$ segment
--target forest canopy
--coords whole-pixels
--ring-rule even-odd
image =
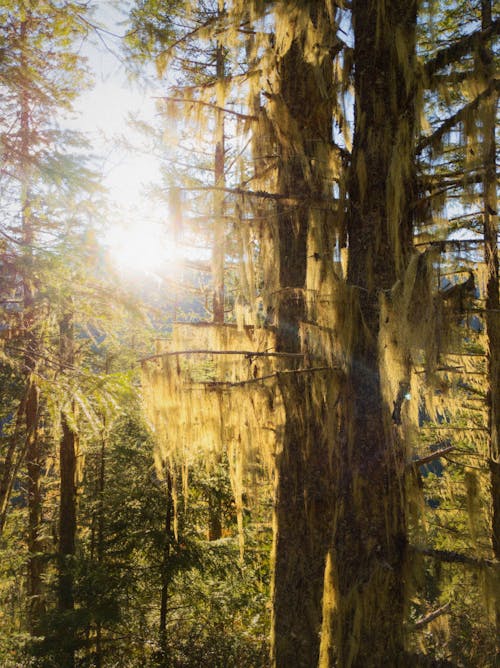
[[[132,0],[128,1],[4,0],[0,7],[0,664],[5,667],[378,668],[385,666],[496,666],[500,655],[500,319],[497,176],[498,40],[500,25],[492,0]],[[111,54],[131,97],[151,91],[156,113],[131,118],[129,135],[101,145],[77,120],[83,97],[96,85],[99,52]],[[133,189],[153,170],[155,179],[145,190],[149,212],[139,216],[122,183],[122,203],[106,190],[106,157],[115,151],[134,154]],[[120,101],[110,78],[106,94],[118,127]]]

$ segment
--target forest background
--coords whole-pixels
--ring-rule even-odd
[[[5,666],[217,666],[260,667],[495,666],[499,656],[500,582],[500,328],[496,146],[498,34],[500,24],[491,0],[225,1],[138,0],[123,7],[119,40],[100,20],[106,2],[3,0],[0,6],[0,311],[0,665]],[[136,180],[154,164],[159,176],[146,195],[158,217],[152,229],[144,216],[131,236],[103,186],[102,158],[69,116],[92,83],[91,63],[81,54],[88,39],[115,50],[131,77],[155,89],[156,115],[133,120],[134,136],[140,131],[151,158],[136,157]],[[141,259],[130,281],[113,265],[113,257],[128,266]]]

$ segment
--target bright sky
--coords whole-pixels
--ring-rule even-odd
[[[123,275],[140,272],[156,274],[171,273],[175,264],[175,248],[166,233],[168,211],[147,195],[146,188],[150,183],[159,183],[159,163],[143,136],[128,123],[130,116],[153,123],[155,115],[154,95],[159,93],[130,80],[120,59],[120,40],[105,33],[100,33],[100,38],[94,35],[82,45],[81,54],[86,56],[95,80],[93,89],[83,94],[75,106],[78,117],[69,123],[71,127],[83,131],[90,140],[93,152],[99,156],[99,164],[103,172],[104,184],[109,191],[111,218],[106,226],[104,241],[109,246],[111,259]],[[111,32],[120,35],[124,32],[123,20],[127,2],[120,2],[120,11],[108,0],[99,0],[94,20]],[[120,144],[120,137],[125,138],[137,151]]]

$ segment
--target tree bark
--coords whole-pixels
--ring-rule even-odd
[[[314,374],[278,373],[278,386],[284,402],[285,422],[281,451],[276,456],[273,558],[271,652],[272,665],[279,668],[310,668],[318,663],[322,607],[323,580],[330,522],[328,434],[326,429],[328,406],[315,390],[321,380]],[[279,269],[276,305],[277,351],[291,353],[302,353],[300,326],[307,316],[306,299],[309,233],[319,200],[332,195],[324,173],[325,163],[323,150],[330,144],[332,131],[332,64],[329,55],[315,63],[306,62],[304,52],[305,34],[296,34],[288,50],[277,54],[278,89],[270,95],[270,115],[275,125],[278,139],[278,194],[296,197],[295,204],[280,199],[276,207],[275,246]],[[320,25],[326,40],[334,31],[324,3],[310,3],[304,10],[310,23],[307,30]],[[287,361],[286,372],[299,366]]]
[[[492,545],[495,558],[500,563],[500,286],[500,280],[498,250],[498,212],[496,162],[496,140],[495,133],[498,92],[491,94],[483,104],[483,151],[484,165],[483,188],[483,224],[485,247],[485,262],[487,270],[486,301],[486,324],[488,348],[488,364],[489,386],[488,396],[489,444],[489,461],[492,501]],[[493,55],[484,44],[480,49],[480,59],[486,86],[495,75]],[[491,0],[481,0],[482,16],[482,29],[486,30],[492,26],[492,11]],[[495,602],[497,649],[497,656],[500,656],[500,595],[497,594]]]
[[[59,519],[58,571],[58,609],[63,614],[70,614],[74,609],[74,579],[73,575],[77,520],[76,514],[77,492],[77,436],[74,425],[71,424],[66,413],[62,412],[61,416],[60,463],[60,496]],[[60,325],[60,357],[61,369],[63,373],[74,363],[74,344],[73,315],[72,310],[68,310],[62,319]],[[73,668],[75,662],[75,649],[74,626],[69,618],[65,628],[65,634],[60,643],[62,665]],[[74,402],[70,400],[70,410],[74,414]]]
[[[170,560],[173,532],[172,523],[173,519],[172,476],[171,470],[167,468],[166,477],[166,501],[165,524],[165,530],[162,561],[160,614],[159,625],[159,640],[160,652],[158,658],[159,665],[166,665],[168,660],[167,620],[169,588],[171,580],[169,559]]]
[[[225,94],[224,86],[225,80],[225,57],[224,48],[219,38],[216,47],[216,108],[215,131],[214,196],[214,236],[212,256],[213,288],[213,320],[215,324],[223,324],[225,319],[224,312],[224,283],[225,237],[225,194],[224,190],[225,184],[225,121],[224,116]],[[218,17],[221,18],[225,12],[223,0],[218,0]]]
[[[355,124],[349,185],[348,238],[348,286],[353,297],[353,321],[348,323],[344,344],[348,355],[347,376],[343,399],[344,420],[337,455],[334,459],[335,482],[334,501],[335,524],[326,585],[332,604],[326,617],[330,628],[324,628],[321,665],[364,668],[399,665],[404,652],[403,624],[405,609],[405,566],[407,539],[405,508],[405,453],[392,402],[388,397],[384,373],[384,352],[380,344],[384,328],[391,328],[393,316],[390,310],[382,317],[382,302],[390,299],[390,289],[402,277],[411,252],[412,234],[412,203],[414,199],[415,47],[416,4],[414,0],[393,0],[387,4],[376,0],[353,0],[355,88]],[[401,355],[404,359],[404,342],[396,342]]]
[[[44,610],[42,577],[43,569],[42,551],[43,547],[40,538],[40,531],[42,520],[41,472],[44,462],[44,455],[39,432],[40,404],[40,393],[36,378],[40,343],[37,333],[37,316],[35,312],[35,278],[33,264],[34,223],[31,211],[31,150],[30,141],[31,129],[29,87],[26,79],[22,87],[19,100],[20,116],[20,125],[21,193],[20,197],[21,219],[21,230],[25,263],[22,278],[23,304],[23,330],[26,352],[24,362],[24,369],[27,381],[27,392],[25,409],[28,523],[28,552],[27,579],[28,627],[31,635],[35,636],[39,634],[41,616]],[[28,50],[30,13],[20,24],[20,58],[22,77],[28,77]]]

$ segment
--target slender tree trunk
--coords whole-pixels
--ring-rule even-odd
[[[20,401],[16,416],[15,426],[12,434],[10,435],[5,459],[2,466],[2,475],[0,481],[0,537],[3,532],[7,516],[13,485],[26,453],[26,439],[21,447],[20,446],[22,439],[22,429],[24,425],[27,396],[26,391]]]
[[[484,169],[483,188],[485,259],[487,270],[486,303],[486,319],[488,347],[489,399],[489,461],[491,480],[492,506],[492,543],[495,559],[500,563],[500,304],[498,242],[498,213],[496,162],[496,141],[495,134],[498,94],[492,94],[484,103],[482,112]],[[480,52],[480,59],[485,78],[487,85],[494,75],[494,62],[491,50],[483,46]],[[492,22],[492,11],[491,0],[482,0],[482,30],[489,28]],[[497,654],[500,655],[500,595],[497,594],[495,603],[497,638]]]
[[[165,530],[162,563],[161,579],[162,583],[161,590],[159,629],[159,640],[160,650],[159,661],[160,665],[166,665],[168,656],[167,627],[167,621],[169,588],[171,579],[170,572],[170,559],[173,530],[172,526],[173,514],[172,481],[172,472],[167,469],[166,482],[166,499]]]
[[[215,141],[214,179],[214,231],[212,257],[213,296],[212,302],[213,320],[214,325],[223,325],[225,320],[225,248],[226,244],[225,197],[225,127],[224,106],[226,101],[225,82],[225,69],[226,59],[225,52],[222,42],[218,38],[216,46],[216,84]],[[221,508],[218,494],[216,489],[208,489],[208,540],[219,540],[222,536]],[[225,12],[225,0],[218,0],[218,19],[222,18]],[[221,464],[221,459],[218,455],[217,464]]]
[[[329,650],[322,654],[322,667],[335,664],[341,668],[364,668],[401,665],[404,649],[403,623],[405,611],[405,566],[407,539],[405,507],[405,453],[393,407],[398,397],[388,400],[383,371],[384,352],[380,346],[381,334],[398,314],[381,315],[381,301],[390,299],[390,291],[397,279],[401,279],[411,251],[412,222],[411,209],[415,191],[414,170],[415,56],[416,0],[394,0],[384,3],[379,0],[353,0],[355,84],[355,126],[349,189],[348,238],[349,248],[348,281],[355,316],[346,335],[349,359],[344,397],[344,424],[334,463],[335,477],[335,521],[328,587],[334,598],[334,609],[329,616],[331,629],[324,629],[324,641]]]
[[[224,47],[219,39],[216,46],[216,89],[215,148],[214,181],[215,188],[214,195],[214,239],[212,263],[213,281],[213,320],[215,324],[224,324],[224,285],[225,233],[226,229],[225,220],[225,194],[223,189],[225,185],[225,134],[224,109],[226,94],[224,89],[225,79],[225,56]],[[224,0],[218,0],[218,18],[222,17],[225,11]]]
[[[32,199],[30,191],[31,181],[30,155],[31,151],[30,142],[31,128],[29,90],[26,84],[20,93],[20,151],[22,163],[21,174],[21,226],[25,264],[22,282],[23,296],[23,325],[25,340],[25,372],[27,380],[27,394],[25,410],[28,520],[28,566],[27,571],[28,624],[31,635],[38,635],[40,618],[44,609],[42,580],[43,566],[40,532],[42,517],[41,471],[44,463],[44,455],[39,436],[40,394],[36,379],[37,368],[39,360],[39,342],[37,334],[37,317],[35,313],[35,295],[33,263],[34,223],[31,211]],[[28,65],[27,54],[29,35],[29,14],[20,26],[21,70],[23,77],[28,75]]]
[[[70,423],[67,415],[63,412],[61,416],[62,433],[60,443],[60,497],[59,520],[59,539],[58,554],[59,562],[58,585],[58,603],[59,611],[64,614],[71,613],[74,609],[74,593],[73,561],[75,554],[76,526],[76,514],[77,436],[74,425]],[[60,323],[61,371],[66,371],[68,367],[74,364],[74,345],[73,314],[70,309],[64,316]],[[75,662],[75,650],[74,625],[69,618],[66,627],[65,636],[60,643],[63,665],[72,668]],[[74,402],[71,402],[71,411],[74,415]]]
[[[278,374],[278,384],[284,402],[285,422],[282,449],[276,456],[273,560],[271,651],[272,665],[279,668],[311,668],[318,663],[321,620],[323,578],[330,526],[328,435],[324,428],[328,408],[315,391],[319,384],[314,372],[292,371],[304,366],[302,358],[300,362],[288,364],[284,374]],[[332,131],[331,78],[332,65],[328,57],[313,64],[306,62],[304,52],[305,34],[297,34],[287,52],[278,55],[278,91],[270,96],[269,113],[277,128],[279,161],[278,172],[278,193],[292,198],[276,207],[275,240],[279,268],[276,313],[278,351],[302,354],[300,327],[307,314],[305,295],[307,276],[309,231],[315,210],[324,207],[325,187],[323,149],[330,144]],[[326,44],[332,27],[323,3],[311,3],[307,9],[309,24],[319,28]]]
[[[98,492],[97,523],[96,555],[99,566],[102,566],[104,559],[105,510],[104,496],[106,483],[106,456],[108,439],[108,435],[105,417],[103,417],[103,425],[101,435],[101,447],[99,464],[98,485],[97,494]],[[103,664],[102,631],[102,624],[99,619],[96,623],[96,636],[94,662],[96,668],[100,668]],[[108,360],[106,363],[106,373],[108,373]]]
[[[32,636],[38,635],[41,616],[44,610],[42,577],[43,571],[43,546],[40,537],[40,531],[42,520],[41,472],[44,460],[39,437],[39,391],[35,382],[31,382],[29,389],[25,415],[26,419],[27,435],[26,460],[27,468],[28,535],[28,573],[27,584],[28,618],[29,629]]]

